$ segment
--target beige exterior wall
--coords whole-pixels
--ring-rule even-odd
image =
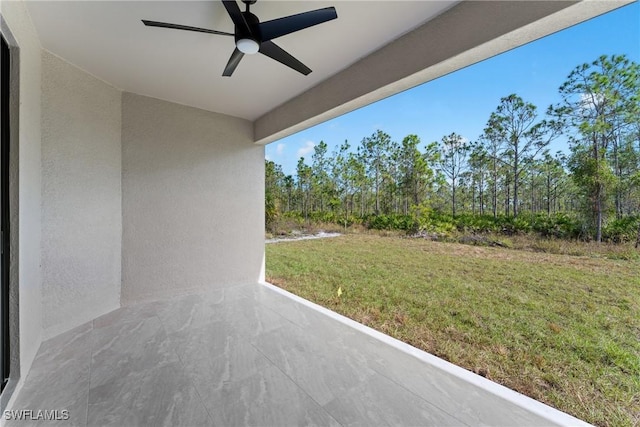
[[[264,232],[264,148],[253,143],[252,124],[248,121],[124,92],[122,109],[123,179],[123,261],[122,304],[194,290],[260,282],[263,278]]]
[[[52,54],[43,51],[42,58],[42,260],[43,282],[43,320],[45,337],[53,336],[119,307],[120,303],[122,218],[121,213],[121,92]]]
[[[11,227],[19,232],[12,236],[11,298],[10,305],[14,311],[19,304],[19,310],[15,316],[11,314],[11,370],[9,384],[3,393],[1,406],[5,407],[12,392],[17,387],[21,372],[28,372],[42,339],[42,309],[40,254],[41,240],[41,124],[41,94],[40,90],[41,76],[40,56],[41,47],[24,2],[2,2],[2,31],[10,46],[14,68],[19,67],[19,73],[12,73],[11,92],[12,113],[16,109],[19,116],[11,119],[12,149],[16,148],[11,155],[12,188],[16,190],[16,195],[11,197],[13,202]]]

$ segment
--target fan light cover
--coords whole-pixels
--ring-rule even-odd
[[[258,52],[259,48],[259,44],[254,40],[247,38],[242,38],[244,39],[239,39],[236,43],[237,48],[243,53],[248,54],[254,54]]]

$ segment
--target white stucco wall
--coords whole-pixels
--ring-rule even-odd
[[[43,50],[42,60],[42,219],[43,316],[45,336],[51,336],[76,326],[118,307],[120,299],[122,222],[121,217],[121,92],[54,55]]]
[[[253,144],[252,124],[248,121],[124,92],[122,109],[123,179],[123,261],[122,304],[198,289],[229,286],[244,283],[256,283],[263,280],[264,228],[264,147]]]
[[[11,308],[19,305],[17,332],[12,326],[12,333],[19,332],[19,337],[12,336],[12,343],[19,341],[18,348],[12,347],[12,355],[20,356],[16,366],[12,363],[9,385],[6,390],[10,394],[16,386],[20,372],[27,373],[41,342],[42,334],[40,249],[41,245],[41,169],[41,94],[40,90],[41,74],[40,56],[41,48],[37,35],[24,2],[20,1],[2,1],[3,34],[6,28],[10,35],[8,39],[10,47],[15,49],[14,41],[19,49],[19,84],[11,83],[12,97],[19,93],[19,125],[15,127],[15,116],[12,120],[12,131],[18,133],[18,185],[19,189],[18,202],[18,248],[12,247],[12,257],[18,255],[17,269],[19,301],[15,300],[12,292]],[[2,404],[6,405],[8,396],[3,395]]]

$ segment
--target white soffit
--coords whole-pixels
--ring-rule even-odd
[[[313,70],[309,76],[304,76],[263,55],[245,56],[232,77],[221,77],[222,72],[235,45],[232,37],[144,26],[140,20],[145,19],[233,32],[233,24],[219,0],[203,1],[38,1],[28,0],[28,7],[42,44],[43,48],[122,90],[250,120],[254,120],[341,71],[372,52],[436,16],[457,3],[457,1],[290,1],[260,0],[250,8],[262,21],[329,6],[336,6],[338,19],[273,40]]]

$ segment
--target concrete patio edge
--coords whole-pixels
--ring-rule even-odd
[[[317,311],[359,331],[381,341],[422,361],[463,380],[535,414],[555,423],[566,426],[592,426],[590,424],[559,410],[492,381],[465,369],[376,330],[364,325],[349,318],[298,296],[267,282],[261,282],[260,285],[291,299],[313,310]]]

